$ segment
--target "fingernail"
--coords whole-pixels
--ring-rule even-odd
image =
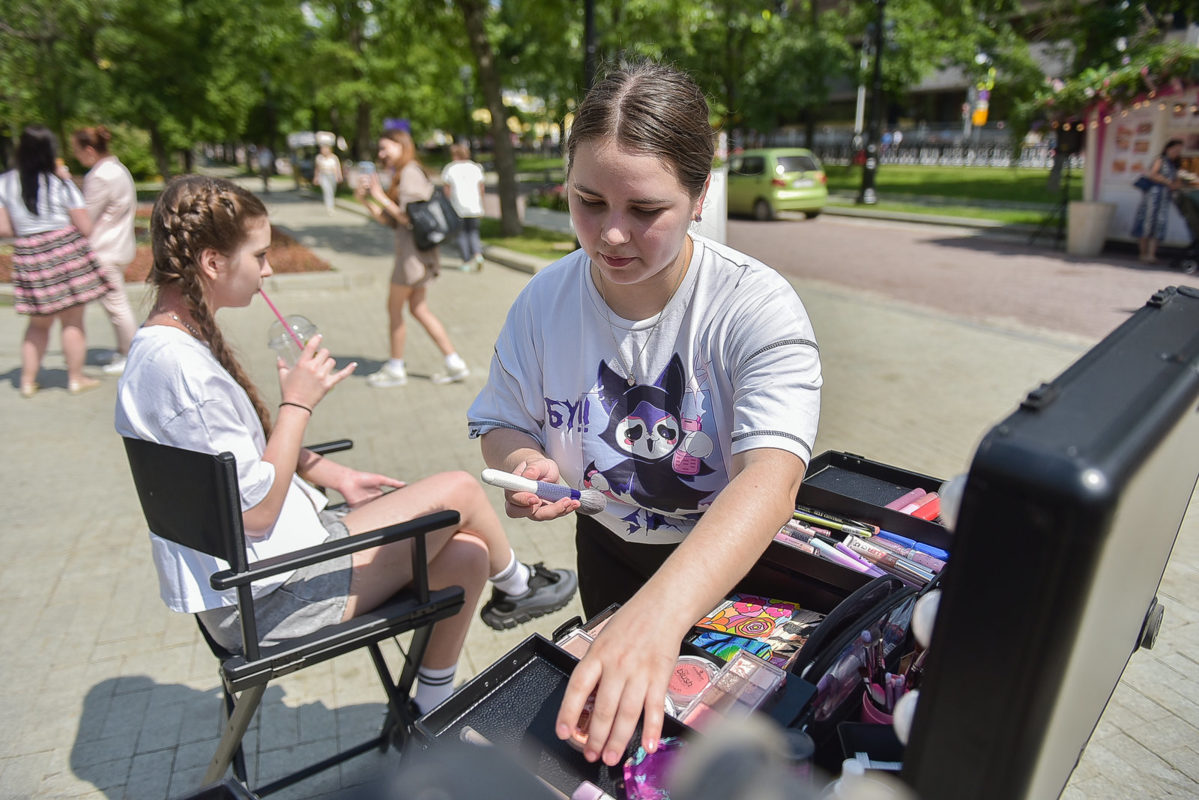
[[[648,753],[655,753],[658,748],[659,743],[657,739],[651,739],[645,748]]]

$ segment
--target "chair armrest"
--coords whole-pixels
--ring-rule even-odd
[[[460,520],[459,512],[452,510],[443,510],[408,521],[310,547],[255,562],[243,572],[227,569],[211,574],[210,585],[217,591],[235,588],[282,573],[351,553],[396,541],[413,538],[458,524]]]
[[[340,439],[327,442],[305,445],[305,449],[317,454],[322,455],[347,450],[353,448],[353,441],[349,439]]]

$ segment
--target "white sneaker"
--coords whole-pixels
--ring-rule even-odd
[[[124,372],[127,360],[124,356],[116,355],[110,363],[101,368],[102,372],[107,375],[119,376]]]
[[[443,385],[464,380],[471,373],[467,366],[463,365],[460,367],[448,370],[446,373],[438,373],[431,376],[431,381],[435,384]]]
[[[385,364],[381,369],[374,373],[367,376],[367,384],[376,388],[386,388],[402,386],[407,383],[407,379],[406,370],[402,369],[397,371]]]
[[[476,255],[473,261],[473,271],[477,272],[482,270],[484,262],[484,257],[480,254]]]

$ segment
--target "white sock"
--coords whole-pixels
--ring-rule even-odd
[[[390,372],[401,374],[405,374],[405,361],[401,358],[392,358],[387,361],[386,367]]]
[[[531,572],[529,567],[518,560],[512,551],[509,564],[497,574],[489,578],[495,587],[509,596],[522,595],[528,591]]]
[[[456,671],[457,663],[449,667],[441,669],[432,669],[422,665],[418,670],[416,688],[413,700],[422,714],[426,713],[451,696],[454,691],[453,681]]]
[[[455,371],[460,370],[466,367],[464,360],[455,352],[445,356],[444,361],[448,370]]]

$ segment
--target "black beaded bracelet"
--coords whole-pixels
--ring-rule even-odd
[[[300,404],[288,401],[284,401],[279,404],[280,408],[284,406],[291,406],[302,409],[306,411],[311,415],[314,411],[310,408]]]

